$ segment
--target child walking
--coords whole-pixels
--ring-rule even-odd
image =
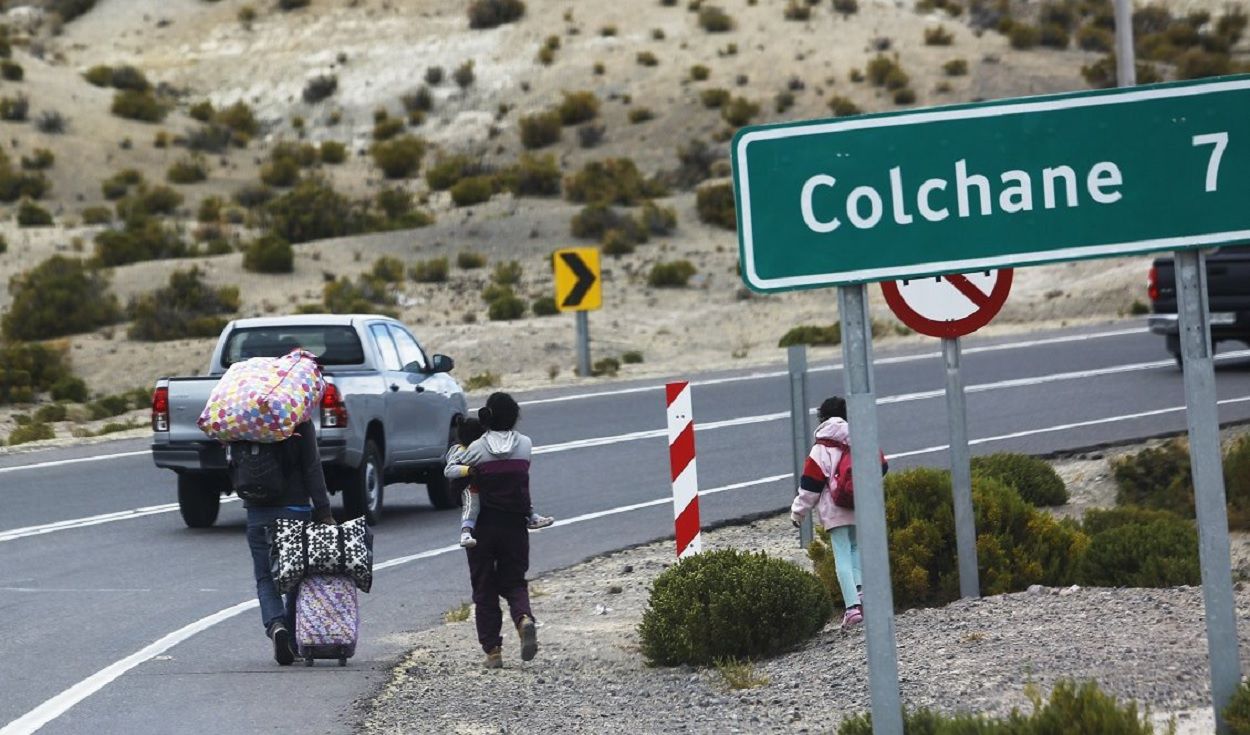
[[[473,548],[477,543],[474,533],[481,506],[478,489],[473,480],[472,469],[465,461],[470,445],[484,435],[485,429],[477,418],[468,417],[460,420],[457,425],[457,445],[449,449],[446,460],[445,476],[452,481],[453,489],[462,493],[463,503],[460,542],[460,547]],[[554,518],[537,514],[531,506],[526,525],[529,530],[540,529],[552,525]]]
[[[844,399],[835,396],[825,400],[818,409],[817,416],[820,423],[815,431],[815,441],[806,461],[797,494],[791,506],[791,519],[796,528],[814,506],[820,523],[828,533],[830,545],[834,555],[836,573],[846,608],[841,626],[845,629],[862,623],[862,578],[860,556],[857,544],[854,508],[840,507],[834,503],[832,487],[836,480],[836,471],[843,452],[849,452],[849,429],[846,419],[846,404]]]

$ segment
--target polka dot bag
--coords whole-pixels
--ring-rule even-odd
[[[197,422],[202,431],[211,438],[224,442],[246,441],[268,443],[282,441],[292,436],[297,425],[313,417],[324,393],[325,383],[319,366],[311,353],[297,349],[286,355],[276,358],[253,358],[233,364],[218,382]]]

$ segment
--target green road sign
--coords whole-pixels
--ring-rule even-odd
[[[841,119],[743,128],[733,141],[733,166],[743,280],[755,290],[774,291],[916,277],[1077,259],[1210,246],[1250,240],[1250,76],[1020,99]]]

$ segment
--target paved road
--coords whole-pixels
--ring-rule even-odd
[[[375,531],[379,567],[374,594],[362,597],[363,642],[349,669],[274,666],[255,608],[240,506],[226,503],[216,528],[186,530],[173,506],[173,475],[154,468],[143,441],[132,441],[0,457],[0,621],[0,735],[19,732],[98,733],[349,732],[353,701],[374,692],[416,631],[440,624],[441,613],[469,597],[468,582],[453,513],[432,511],[420,486],[388,487],[385,522]],[[1184,430],[1181,377],[1156,339],[1134,321],[1025,336],[966,340],[964,372],[974,453],[1005,450],[1045,453]],[[564,521],[533,536],[534,574],[566,566],[590,556],[672,535],[661,380],[599,388],[524,393],[522,427],[538,445],[533,484],[537,508]],[[704,525],[785,507],[791,495],[787,383],[782,368],[696,376],[694,398]],[[882,442],[895,467],[943,463],[946,429],[940,358],[935,346],[876,354]],[[1250,420],[1250,355],[1234,353],[1219,359],[1217,379],[1222,421]],[[817,363],[811,378],[813,400],[841,390],[842,373],[836,364]]]

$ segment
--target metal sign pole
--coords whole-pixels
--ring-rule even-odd
[[[578,357],[578,374],[583,377],[591,376],[591,368],[588,315],[588,311],[577,311],[576,316],[576,349]]]
[[[975,515],[972,502],[970,460],[967,426],[966,400],[960,368],[961,351],[959,338],[943,338],[942,343],[946,380],[946,401],[950,435],[950,457],[960,589],[961,598],[974,598],[980,596],[976,545]]]
[[[1135,55],[1132,21],[1132,0],[1115,0],[1114,4],[1117,79],[1118,87],[1136,86]]]
[[[788,360],[791,406],[791,421],[793,448],[794,485],[797,490],[808,454],[808,449],[811,435],[808,418],[807,369],[806,345],[793,345],[788,348]],[[813,540],[813,527],[812,514],[808,513],[804,518],[799,529],[800,548],[807,549]]]
[[[1239,685],[1241,679],[1225,493],[1221,454],[1214,368],[1210,336],[1205,268],[1201,252],[1194,250],[1176,251],[1175,261],[1180,337],[1192,473],[1195,495],[1212,694],[1218,733],[1228,732],[1222,713]]]
[[[876,406],[872,373],[871,330],[866,285],[856,284],[838,288],[846,394],[853,466],[870,469],[855,473],[857,540],[861,553],[873,730],[875,735],[903,735],[903,724],[899,687],[893,599],[889,566],[887,532],[882,478],[879,469],[880,456]]]

